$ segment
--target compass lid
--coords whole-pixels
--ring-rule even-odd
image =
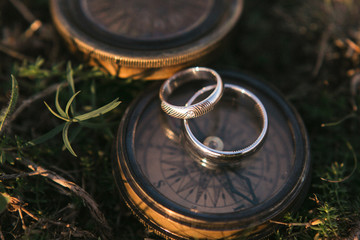
[[[273,229],[269,221],[280,218],[285,212],[296,209],[304,198],[310,180],[310,149],[306,131],[302,121],[294,108],[272,87],[250,76],[234,72],[224,72],[220,74],[224,82],[238,85],[247,89],[256,95],[263,103],[268,113],[269,121],[268,133],[262,146],[253,154],[240,159],[241,163],[237,167],[209,168],[202,165],[187,149],[182,140],[182,127],[181,120],[171,118],[162,112],[158,97],[159,85],[140,96],[128,109],[120,125],[116,145],[116,158],[114,162],[115,176],[122,196],[132,211],[148,226],[160,234],[172,239],[231,239],[239,237],[253,238],[269,234]],[[225,94],[213,111],[201,117],[191,120],[189,124],[197,138],[202,142],[209,136],[218,136],[228,148],[237,148],[250,136],[256,135],[257,127],[250,121],[252,114],[248,114],[237,102],[231,94]],[[193,86],[189,86],[188,91],[183,89],[175,94],[173,101],[184,102],[191,97]]]
[[[122,77],[128,77],[152,79],[161,79],[169,77],[175,72],[184,67],[201,61],[218,47],[219,43],[234,27],[241,14],[243,0],[182,0],[178,1],[152,0],[145,1],[139,0],[128,1],[124,0],[106,0],[102,1],[90,0],[51,0],[51,10],[55,25],[72,50],[81,54],[92,64],[96,64],[112,74]]]

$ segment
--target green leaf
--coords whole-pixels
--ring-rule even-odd
[[[73,77],[73,71],[71,66],[71,62],[69,61],[67,65],[66,74],[67,76],[67,80],[70,86],[72,93],[73,94],[75,94],[75,89]]]
[[[110,126],[114,126],[118,124],[118,122],[105,122],[97,123],[86,121],[82,121],[80,122],[79,123],[79,124],[85,127],[93,129],[103,129]]]
[[[112,110],[118,106],[121,102],[120,100],[119,102],[117,97],[116,99],[111,102],[108,104],[104,105],[104,106],[90,112],[74,117],[74,119],[79,120],[77,121],[82,121],[97,117],[106,113]]]
[[[61,84],[57,89],[56,93],[55,102],[56,108],[58,112],[60,115],[61,116],[65,118],[69,118],[68,117],[65,112],[61,107],[59,101],[59,93],[61,88]]]
[[[0,193],[0,213],[1,213],[6,210],[7,206],[11,199],[11,197],[6,193]]]
[[[15,108],[18,98],[19,93],[18,84],[17,80],[16,79],[13,75],[11,75],[12,81],[12,87],[10,99],[8,106],[1,112],[0,117],[0,133],[1,131],[7,118]]]
[[[5,163],[6,162],[10,163],[12,166],[15,162],[14,158],[12,158],[9,154],[4,151],[2,151],[0,157],[0,165]]]
[[[65,121],[69,122],[71,120],[64,117],[61,116],[51,109],[51,108],[44,100],[44,103],[50,112],[57,117]]]
[[[36,68],[40,68],[43,64],[45,61],[43,58],[39,57],[36,59],[36,61],[34,65]]]
[[[78,125],[71,133],[71,135],[69,137],[69,142],[72,143],[74,139],[78,136],[83,128],[81,125]],[[65,150],[66,146],[64,145],[62,149],[63,150]]]
[[[69,84],[71,91],[71,95],[74,95],[75,93],[75,88],[73,76],[73,70],[71,66],[71,62],[69,61],[67,65],[66,73],[67,77],[67,80]],[[70,109],[73,116],[74,114],[75,116],[75,105],[76,104],[72,105]]]
[[[6,160],[5,153],[6,152],[2,151],[0,157],[0,164],[4,164]]]
[[[76,153],[74,151],[71,146],[68,136],[68,131],[69,127],[71,124],[71,122],[66,122],[62,132],[63,141],[65,146],[71,154],[75,156],[76,157],[77,157]]]
[[[66,106],[65,111],[65,113],[68,117],[69,115],[69,113],[68,112],[71,105],[75,98],[80,92],[81,91],[79,91],[75,93],[69,100]]]
[[[26,143],[25,144],[24,146],[34,146],[45,142],[52,138],[61,132],[65,125],[65,123],[62,124],[54,128],[45,134],[37,138]]]

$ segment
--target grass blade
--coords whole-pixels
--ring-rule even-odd
[[[16,79],[12,74],[11,76],[12,82],[12,86],[10,100],[8,106],[1,112],[0,117],[0,132],[1,132],[5,122],[7,118],[11,113],[14,109],[16,105],[18,99],[19,91],[18,87],[18,83]]]
[[[7,209],[7,206],[11,199],[11,197],[6,193],[0,193],[0,213],[1,213]]]
[[[65,118],[69,118],[67,114],[65,112],[61,107],[59,101],[59,93],[61,88],[61,84],[57,89],[56,93],[55,102],[56,108],[58,112],[60,115],[61,116]]]
[[[69,127],[71,124],[71,122],[66,122],[62,132],[63,141],[65,146],[68,150],[73,156],[77,157],[76,153],[74,151],[71,146],[68,136],[68,131]]]
[[[75,98],[80,92],[81,91],[79,91],[75,93],[69,100],[66,106],[65,111],[66,116],[69,116],[69,112],[68,114],[69,109]]]
[[[346,176],[341,179],[337,180],[333,180],[322,178],[321,179],[321,180],[326,181],[332,183],[338,183],[343,182],[347,180],[352,176],[353,176],[355,172],[357,169],[357,165],[358,165],[357,161],[357,157],[355,152],[350,142],[346,142],[347,146],[352,153],[354,162],[354,166],[350,174]]]
[[[118,106],[121,102],[120,100],[119,102],[117,97],[116,99],[111,102],[108,104],[104,105],[104,106],[92,111],[91,112],[76,116],[76,117],[73,118],[79,121],[82,121],[97,117],[106,113],[112,110]]]
[[[65,123],[64,123],[60,125],[51,130],[45,134],[33,140],[29,141],[23,145],[26,147],[29,146],[34,146],[45,142],[52,138],[61,132],[65,125]]]

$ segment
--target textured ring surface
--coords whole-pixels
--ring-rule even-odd
[[[254,142],[240,149],[236,150],[221,150],[212,148],[199,141],[194,135],[190,128],[188,121],[185,119],[184,121],[185,135],[191,146],[195,148],[199,152],[202,157],[209,157],[208,161],[211,161],[211,158],[220,160],[225,159],[234,159],[238,157],[246,155],[256,150],[260,146],[264,139],[266,135],[268,127],[268,118],[266,110],[264,106],[260,100],[253,93],[248,90],[237,85],[231,84],[225,84],[224,87],[226,89],[230,89],[239,93],[251,99],[255,104],[259,115],[261,119],[261,131],[259,135]],[[208,86],[201,89],[193,95],[191,99],[186,104],[191,104],[194,100],[204,93],[211,90],[215,87],[213,84],[212,86]]]
[[[164,82],[161,87],[159,93],[159,97],[161,101],[161,107],[165,113],[173,117],[183,119],[189,119],[198,117],[203,115],[212,110],[217,102],[219,101],[222,96],[224,87],[221,78],[217,72],[211,69],[203,67],[194,67],[179,72],[175,74]],[[167,100],[177,87],[185,83],[193,80],[214,80],[216,83],[216,85],[212,85],[214,90],[210,95],[203,100],[195,104],[187,104],[184,106],[178,106],[168,103]]]

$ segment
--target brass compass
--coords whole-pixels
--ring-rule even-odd
[[[236,72],[220,72],[223,82],[237,85],[250,90],[261,100],[267,110],[269,122],[267,135],[262,145],[255,153],[242,157],[239,165],[228,167],[217,167],[202,165],[191,152],[191,146],[184,144],[182,120],[171,118],[162,112],[158,96],[159,84],[140,96],[128,109],[121,122],[117,136],[116,149],[116,157],[114,161],[114,174],[123,199],[134,213],[145,225],[156,233],[170,239],[231,239],[244,238],[249,239],[267,236],[274,229],[269,220],[280,219],[285,212],[295,210],[303,199],[309,182],[310,158],[308,138],[303,124],[297,113],[278,92],[266,84],[252,77]],[[216,106],[212,112],[198,118],[189,120],[189,125],[197,139],[203,141],[210,136],[215,136],[221,140],[226,148],[235,149],[249,141],[258,134],[258,129],[248,110],[242,108],[232,95],[224,93],[223,98]],[[185,87],[174,94],[174,101],[185,102],[192,96],[191,90],[193,86]]]
[[[51,10],[55,26],[66,41],[72,51],[79,53],[91,64],[100,66],[104,70],[112,74],[125,78],[131,77],[135,78],[158,79],[167,78],[183,67],[203,61],[205,57],[212,53],[234,27],[241,14],[243,0],[180,0],[176,1],[158,0],[105,0],[101,1],[93,0],[51,0]]]

